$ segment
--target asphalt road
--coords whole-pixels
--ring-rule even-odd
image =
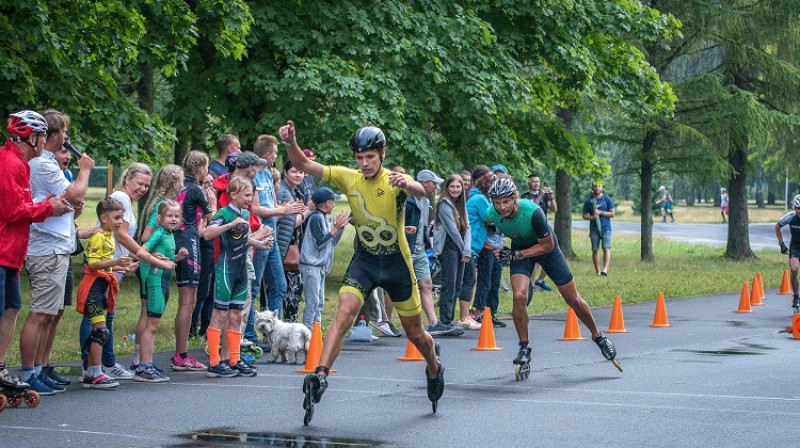
[[[659,221],[653,224],[653,236],[668,238],[673,240],[705,244],[723,247],[727,245],[727,239],[728,225],[723,223],[715,224],[673,223],[663,223]],[[774,223],[755,223],[749,225],[750,243],[752,249],[778,248],[777,240],[774,229]],[[641,234],[640,222],[621,222],[612,222],[612,233],[629,234]],[[589,221],[573,221],[572,228],[587,231]],[[788,230],[785,226],[783,232],[785,241],[789,242],[790,236]]]
[[[437,414],[432,414],[425,390],[423,363],[396,361],[405,351],[406,338],[383,338],[370,344],[346,344],[311,426],[303,427],[301,375],[292,371],[297,366],[261,364],[256,378],[208,379],[201,373],[171,373],[172,383],[153,385],[131,382],[114,391],[90,391],[71,384],[65,394],[44,398],[38,408],[8,409],[0,414],[0,440],[13,447],[118,446],[246,446],[345,447],[360,446],[443,447],[602,446],[627,447],[721,446],[727,447],[796,446],[800,437],[800,391],[797,384],[797,367],[800,363],[800,342],[784,332],[791,319],[790,299],[768,290],[766,304],[751,314],[735,314],[740,297],[727,295],[667,301],[667,311],[672,328],[650,328],[655,304],[624,305],[626,334],[610,334],[625,370],[622,374],[604,359],[591,341],[556,341],[563,334],[565,312],[535,317],[530,324],[534,359],[529,380],[515,382],[512,362],[517,350],[513,328],[495,329],[500,352],[475,352],[477,331],[458,338],[440,339],[447,386]],[[593,310],[600,327],[606,328],[611,310],[606,308]],[[155,359],[165,367],[168,354],[161,353]]]

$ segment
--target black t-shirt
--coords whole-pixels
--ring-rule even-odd
[[[524,199],[530,200],[541,207],[546,217],[547,214],[550,200],[548,196],[544,194],[542,190],[539,190],[538,194],[534,194],[530,191],[522,194],[521,198]]]
[[[204,193],[192,178],[184,177],[184,187],[175,199],[182,205],[182,210],[181,225],[177,231],[176,237],[183,232],[192,232],[197,233],[198,225],[198,221],[204,217],[212,211]]]

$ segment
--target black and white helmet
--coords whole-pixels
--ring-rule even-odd
[[[497,180],[494,184],[489,190],[489,195],[493,198],[504,198],[513,196],[517,193],[517,189],[512,179],[507,177],[504,177]]]
[[[354,152],[361,152],[375,149],[379,150],[384,147],[386,143],[386,139],[384,134],[380,128],[373,126],[367,126],[359,129],[352,135],[349,143],[350,149]]]
[[[799,194],[794,197],[792,204],[794,208],[800,208],[800,194]]]

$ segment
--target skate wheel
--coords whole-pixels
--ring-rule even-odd
[[[431,402],[432,406],[432,410],[433,414],[436,414],[438,405],[438,401],[433,401]]]
[[[529,364],[517,364],[515,368],[515,380],[520,381],[528,378],[529,376],[530,369]]]
[[[312,419],[314,414],[314,410],[313,403],[312,405],[306,408],[304,419],[304,426],[308,426]]]
[[[22,396],[15,396],[17,395],[8,397],[8,404],[12,407],[17,407],[21,404],[23,400]]]
[[[27,406],[32,408],[37,406],[40,402],[40,396],[36,391],[30,390],[25,393],[24,398],[25,403]]]
[[[253,346],[253,354],[256,358],[260,358],[263,354],[263,350],[262,348],[257,346]]]
[[[621,366],[616,359],[612,359],[611,361],[616,368],[621,372],[623,371],[622,367]]]
[[[4,395],[0,394],[0,412],[2,412],[6,407],[8,403],[8,401],[6,397]]]

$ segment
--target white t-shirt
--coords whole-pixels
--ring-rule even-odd
[[[28,249],[28,255],[41,256],[56,254],[69,254],[74,251],[75,245],[74,211],[57,217],[52,216],[40,223],[32,223]],[[33,202],[37,203],[45,200],[49,194],[60,195],[69,187],[70,183],[56,161],[52,152],[44,150],[42,156],[30,160],[30,182]]]

